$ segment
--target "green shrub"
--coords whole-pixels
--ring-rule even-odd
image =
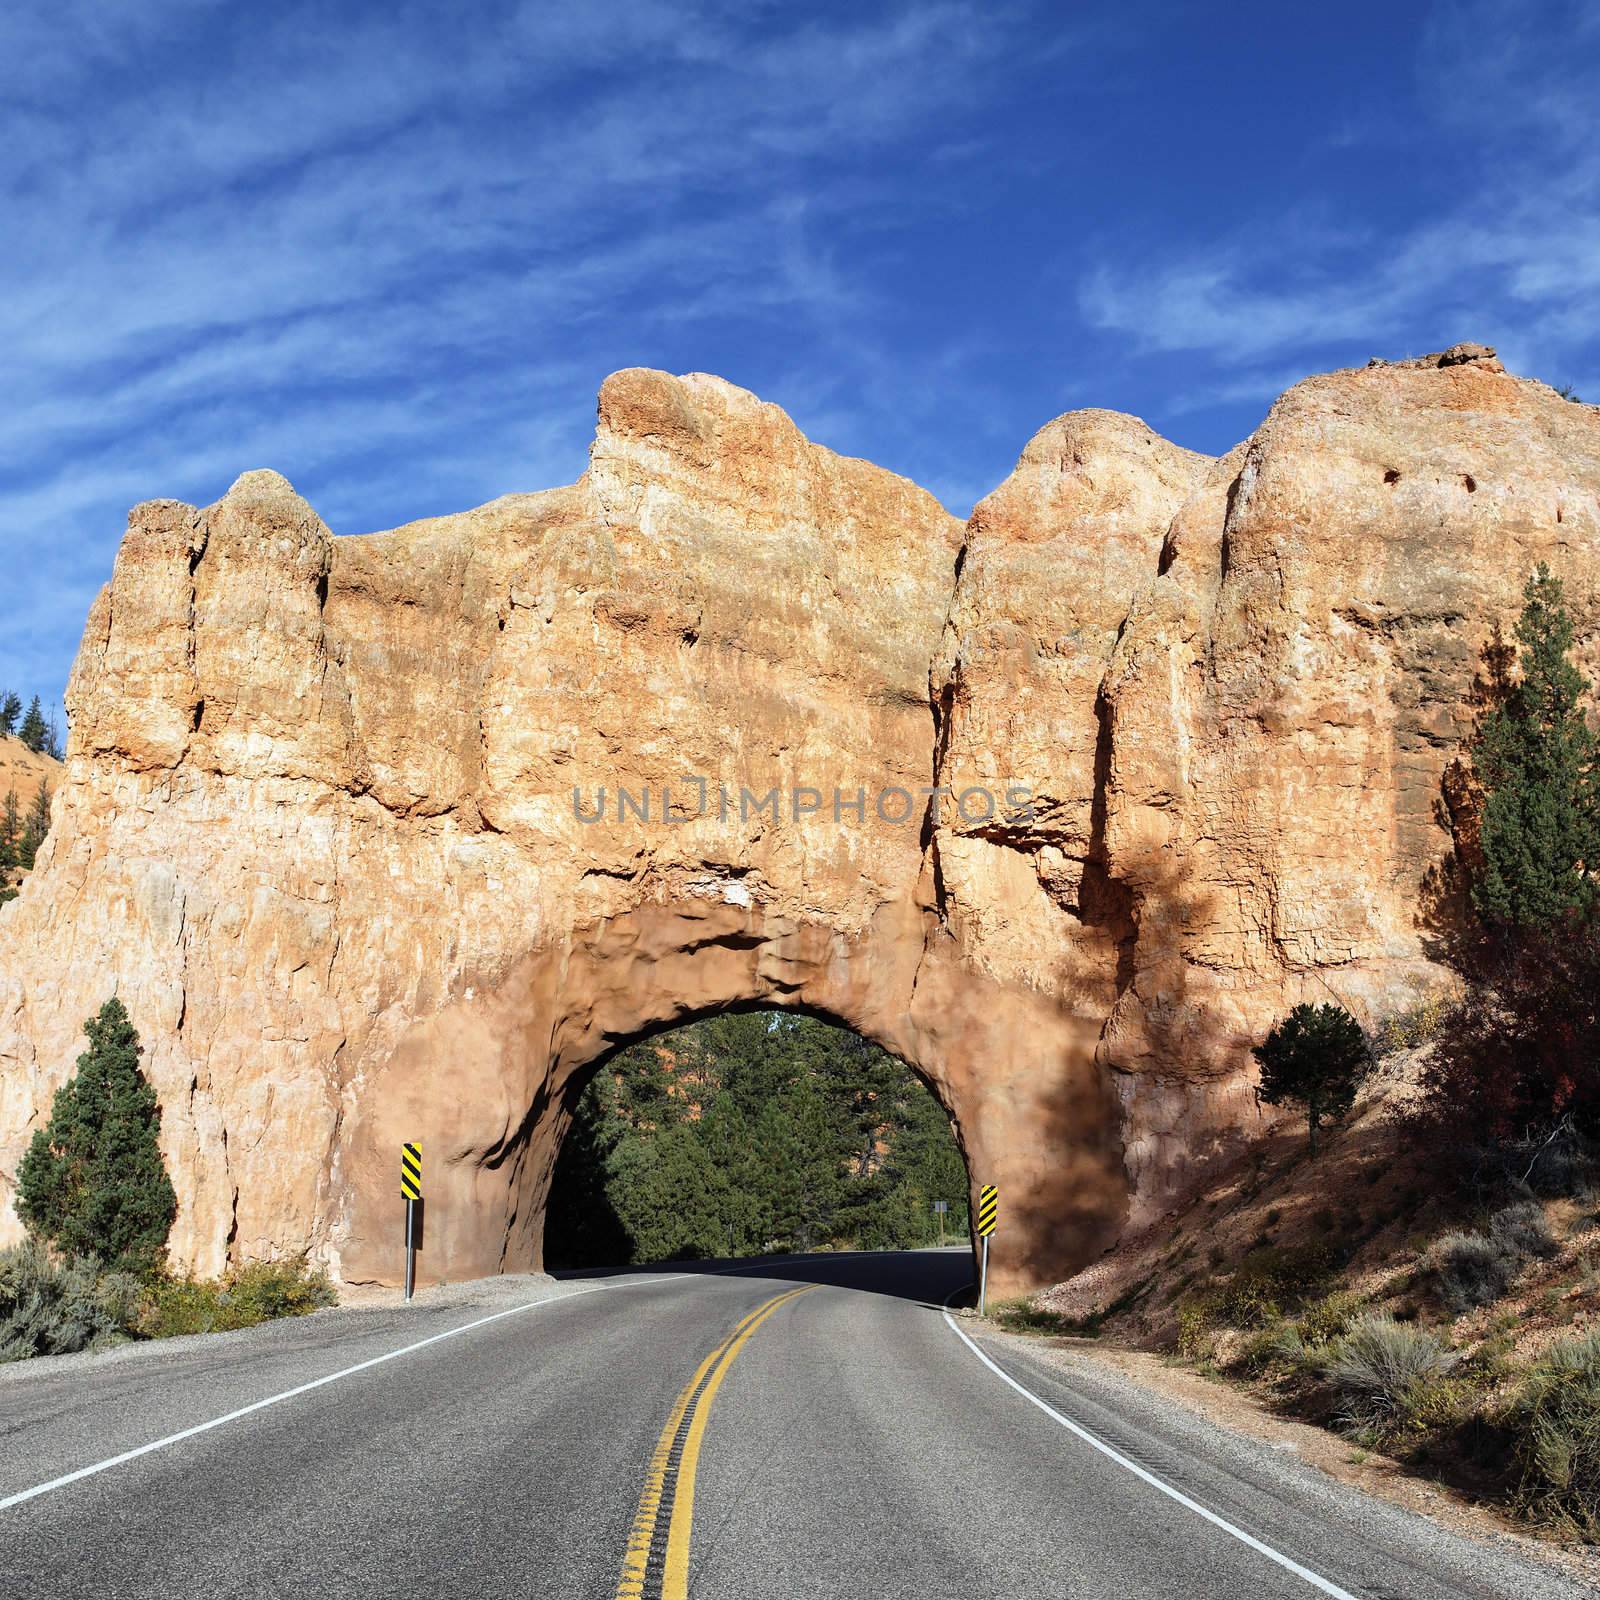
[[[1439,1410],[1439,1396],[1449,1393],[1443,1384],[1460,1359],[1432,1333],[1381,1314],[1368,1314],[1357,1319],[1332,1352],[1327,1364],[1327,1375],[1342,1403],[1344,1423],[1354,1431],[1381,1434]]]
[[[1362,1313],[1363,1299],[1354,1293],[1339,1291],[1326,1295],[1305,1307],[1294,1323],[1296,1334],[1305,1346],[1326,1345],[1343,1336]]]
[[[1432,1041],[1438,1034],[1451,1009],[1456,996],[1451,990],[1441,989],[1424,995],[1412,1006],[1391,1016],[1380,1025],[1377,1035],[1376,1052],[1380,1055],[1417,1048]]]
[[[302,1315],[335,1304],[337,1294],[322,1268],[313,1269],[303,1255],[276,1262],[251,1263],[236,1269],[221,1280],[169,1277],[154,1282],[137,1324],[139,1333],[152,1338],[238,1330],[281,1317]]]
[[[335,1305],[337,1293],[323,1268],[311,1266],[304,1254],[274,1262],[251,1263],[240,1268],[228,1280],[232,1300],[257,1322],[305,1314]]]
[[[0,1253],[0,1363],[44,1355],[73,1353],[125,1337],[137,1313],[141,1287],[137,1279],[126,1273],[104,1273],[93,1259],[56,1257],[40,1243],[31,1240]]]
[[[1362,1314],[1363,1300],[1353,1292],[1335,1291],[1306,1306],[1296,1318],[1272,1321],[1242,1345],[1232,1364],[1238,1369],[1254,1373],[1285,1370],[1295,1373],[1320,1375],[1328,1361],[1330,1349]]]
[[[1337,1268],[1337,1253],[1323,1244],[1288,1247],[1259,1247],[1248,1252],[1225,1282],[1212,1291],[1211,1308],[1215,1322],[1241,1328],[1266,1326],[1302,1305],[1324,1287]]]
[[[1326,1245],[1314,1244],[1294,1247],[1260,1247],[1250,1250],[1227,1279],[1186,1295],[1178,1307],[1177,1349],[1181,1357],[1194,1361],[1209,1360],[1215,1352],[1211,1334],[1216,1328],[1261,1329],[1270,1337],[1249,1340],[1233,1363],[1255,1371],[1287,1359],[1289,1345],[1279,1337],[1288,1316],[1323,1289],[1337,1268],[1338,1254]]]
[[[1180,1305],[1177,1318],[1177,1353],[1186,1360],[1197,1361],[1209,1358],[1213,1347],[1211,1336],[1213,1321],[1211,1313],[1203,1297],[1190,1297]]]
[[[144,1272],[160,1260],[176,1211],[176,1197],[159,1148],[160,1106],[137,1061],[142,1051],[137,1034],[120,1000],[113,997],[84,1025],[90,1048],[77,1058],[77,1074],[55,1094],[49,1123],[37,1130],[17,1170],[17,1210],[28,1230],[68,1255],[97,1256],[115,1267]]]
[[[1600,1331],[1592,1331],[1555,1344],[1530,1371],[1504,1418],[1512,1431],[1521,1475],[1520,1493],[1524,1509],[1532,1516],[1572,1527],[1589,1539],[1600,1533]]]
[[[1232,1364],[1235,1369],[1254,1374],[1286,1368],[1296,1371],[1307,1364],[1307,1350],[1296,1326],[1286,1322],[1279,1322],[1257,1332],[1241,1347]]]
[[[1079,1321],[1038,1306],[1030,1296],[994,1304],[989,1311],[990,1319],[1007,1332],[1019,1334],[1046,1335],[1069,1335],[1082,1331],[1082,1325]]]

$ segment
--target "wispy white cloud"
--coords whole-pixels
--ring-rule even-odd
[[[1419,41],[1416,72],[1421,103],[1470,156],[1469,178],[1437,187],[1431,203],[1386,232],[1339,232],[1300,216],[1264,216],[1250,207],[1248,185],[1237,190],[1229,219],[1217,232],[1141,272],[1105,263],[1084,273],[1078,288],[1078,308],[1092,327],[1124,337],[1138,353],[1199,352],[1207,361],[1168,408],[1176,414],[1255,395],[1265,373],[1288,369],[1262,363],[1293,350],[1300,374],[1319,361],[1412,354],[1461,338],[1488,339],[1519,368],[1538,373],[1600,356],[1600,117],[1593,94],[1594,69],[1600,66],[1600,11],[1577,4],[1511,5],[1502,0],[1456,0],[1436,7]],[[1422,131],[1379,118],[1390,160],[1412,159]]]
[[[1513,362],[1560,379],[1600,371],[1600,143],[1589,93],[1600,12],[1585,6],[1442,6],[1415,39],[1415,70],[1391,68],[1372,116],[1292,107],[1297,186],[1252,203],[1259,170],[1219,173],[1213,206],[1185,211],[1163,175],[1187,129],[1234,115],[1199,70],[1183,103],[1156,103],[1146,69],[1188,62],[1195,18],[1176,5],[1141,36],[1108,1],[1070,13],[1024,0],[896,0],[874,7],[750,0],[484,0],[455,11],[414,1],[240,8],[214,0],[63,0],[0,11],[0,196],[10,247],[1,256],[0,534],[15,592],[0,634],[0,683],[59,686],[92,592],[109,570],[128,504],[157,494],[209,501],[247,466],[285,470],[338,531],[356,531],[574,477],[583,467],[598,380],[626,363],[717,370],[786,406],[815,438],[918,476],[958,512],[989,489],[1035,427],[1069,404],[1123,404],[1150,417],[1259,416],[1275,390],[1316,365],[1428,348],[1430,339],[1490,337]],[[1398,189],[1410,180],[1398,222],[1364,206],[1360,184]]]
[[[577,475],[590,431],[594,388],[610,366],[674,355],[698,331],[813,328],[813,349],[844,369],[873,360],[875,292],[843,265],[831,239],[852,226],[881,227],[886,205],[915,205],[874,169],[875,153],[907,135],[943,136],[953,109],[972,103],[1007,48],[1008,13],[961,0],[828,13],[718,3],[488,4],[463,17],[406,1],[376,13],[299,3],[247,12],[202,0],[132,5],[76,0],[52,11],[21,6],[0,17],[0,89],[10,101],[0,194],[15,247],[0,257],[0,343],[8,352],[10,391],[0,422],[0,540],[35,553],[20,577],[23,620],[0,632],[0,681],[58,686],[94,587],[108,572],[126,506],[155,494],[209,500],[244,466],[277,465],[302,482],[335,526],[364,527]]]

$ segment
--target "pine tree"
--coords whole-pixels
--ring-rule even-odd
[[[176,1213],[176,1197],[159,1148],[160,1108],[154,1091],[139,1069],[139,1038],[120,1000],[113,997],[84,1025],[90,1046],[77,1060],[77,1075],[56,1093],[49,1123],[36,1132],[17,1172],[17,1209],[28,1229],[68,1254],[95,1256],[109,1265],[131,1270],[149,1270],[159,1262]]]
[[[1262,1102],[1275,1105],[1294,1100],[1306,1108],[1311,1154],[1316,1154],[1318,1126],[1324,1121],[1339,1121],[1352,1107],[1355,1093],[1371,1061],[1370,1047],[1357,1021],[1340,1006],[1300,1004],[1269,1033],[1264,1043],[1252,1050],[1262,1070],[1257,1096]]]
[[[22,704],[19,697],[13,692],[7,691],[0,698],[0,735],[11,736],[16,733],[19,719],[22,714]]]
[[[610,1265],[655,1258],[735,1255],[836,1243],[885,1248],[924,1243],[935,1236],[932,1200],[950,1202],[949,1231],[963,1229],[967,1176],[947,1115],[906,1066],[858,1036],[808,1017],[769,1012],[724,1014],[625,1049],[601,1067],[578,1101],[551,1189],[546,1235],[550,1259],[564,1265]]]
[[[47,784],[41,783],[33,798],[22,826],[17,852],[19,865],[29,870],[34,867],[38,850],[42,845],[49,829],[50,819],[50,792]]]
[[[1581,708],[1589,684],[1568,657],[1575,633],[1560,583],[1542,562],[1525,586],[1523,609],[1516,628],[1520,673],[1482,723],[1472,745],[1474,767],[1483,790],[1480,824],[1481,867],[1471,888],[1474,905],[1487,925],[1515,936],[1554,928],[1570,915],[1588,916],[1596,904],[1595,864],[1600,862],[1600,796],[1596,785],[1600,745]]]
[[[7,791],[0,809],[0,872],[9,871],[20,864],[22,826],[19,802],[14,786]]]
[[[48,742],[49,732],[42,710],[40,699],[36,694],[32,700],[26,714],[21,722],[20,736],[25,746],[35,753],[43,753]]]

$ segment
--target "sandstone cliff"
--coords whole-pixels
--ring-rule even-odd
[[[76,1053],[80,1021],[116,988],[143,1033],[182,1203],[174,1250],[203,1271],[233,1257],[310,1246],[347,1277],[393,1277],[398,1141],[423,1138],[429,1173],[425,1278],[537,1264],[548,1176],[575,1088],[606,1050],[658,1027],[734,1004],[798,1005],[856,1027],[917,1066],[955,1114],[975,1182],[999,1181],[1007,1210],[996,1253],[1002,1287],[1059,1277],[1167,1203],[1205,1160],[1256,1128],[1246,1046],[1288,1002],[1334,995],[1375,1017],[1435,978],[1422,883],[1451,845],[1437,805],[1481,649],[1541,556],[1567,578],[1592,669],[1600,621],[1592,575],[1600,525],[1600,415],[1473,354],[1314,377],[1284,395],[1254,438],[1220,461],[1179,450],[1133,418],[1083,411],[1049,424],[963,530],[914,484],[808,443],[782,412],[715,378],[628,371],[606,381],[589,470],[578,484],[379,534],[337,539],[279,476],[255,471],[204,511],[160,500],[134,510],[112,581],[93,609],[71,686],[72,744],[41,869],[0,921],[0,1173],[8,1173]]]

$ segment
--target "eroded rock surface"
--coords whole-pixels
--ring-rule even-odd
[[[1525,573],[1543,557],[1566,579],[1596,669],[1600,413],[1508,375],[1482,346],[1310,379],[1283,396],[1254,438],[1220,461],[1177,449],[1136,419],[1092,410],[1049,423],[964,530],[906,480],[808,443],[782,412],[715,378],[629,370],[606,381],[589,471],[578,484],[383,533],[337,539],[280,476],[253,471],[204,511],[160,500],[135,509],[111,583],[94,606],[72,683],[70,756],[40,868],[0,922],[0,1191],[78,1051],[81,1022],[115,988],[142,1032],[182,1202],[174,1253],[204,1272],[239,1257],[310,1247],[349,1279],[396,1276],[398,1142],[421,1136],[429,1168],[424,1279],[539,1265],[544,1196],[573,1093],[605,1051],[646,1031],[734,1004],[799,1005],[856,1027],[919,1067],[955,1116],[975,1181],[1001,1183],[1000,1288],[1058,1278],[1167,1205],[1207,1158],[1257,1129],[1247,1048],[1287,1003],[1336,996],[1374,1020],[1438,978],[1433,922],[1450,914],[1421,891],[1450,846],[1440,782],[1471,722],[1465,696],[1493,627],[1514,617]]]

